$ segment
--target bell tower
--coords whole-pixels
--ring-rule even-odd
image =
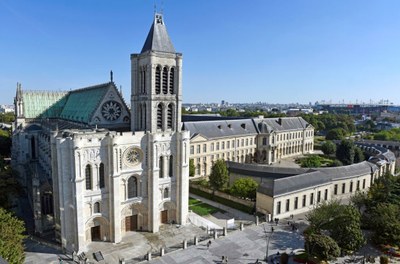
[[[132,78],[131,83],[131,131],[148,131],[152,133],[159,132],[180,132],[182,94],[181,81],[182,59],[182,54],[176,52],[170,39],[164,22],[162,14],[156,13],[150,30],[140,54],[131,54],[131,74]]]

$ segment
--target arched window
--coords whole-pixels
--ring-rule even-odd
[[[163,178],[164,176],[164,158],[162,155],[159,159],[159,178]]]
[[[263,137],[263,141],[262,139],[263,143],[261,144],[265,146],[266,144],[267,146],[267,138],[265,137]]]
[[[162,129],[163,127],[163,108],[162,104],[159,104],[157,110],[157,129]]]
[[[92,169],[90,165],[87,165],[85,169],[85,176],[86,186],[86,190],[91,190],[92,188]]]
[[[174,156],[170,155],[169,160],[169,177],[173,177],[173,157]]]
[[[93,208],[94,212],[95,213],[100,213],[101,211],[100,204],[101,203],[98,202],[94,203],[94,210]]]
[[[128,195],[128,199],[132,198],[137,197],[137,181],[136,177],[133,176],[129,178],[128,183],[128,191],[127,189]]]
[[[142,86],[143,94],[146,94],[146,67],[143,67],[142,76],[142,80],[143,80],[142,82]]]
[[[146,103],[143,104],[142,115],[142,123],[143,121],[142,128],[144,130],[146,130],[146,121],[147,123],[146,119],[147,115],[146,110],[147,112],[146,107]]]
[[[156,94],[160,94],[161,92],[161,70],[159,66],[156,67],[155,78],[155,92]]]
[[[45,192],[41,197],[41,210],[43,215],[53,214],[53,197],[51,193]]]
[[[105,186],[105,173],[104,164],[102,163],[100,163],[99,170],[99,186],[100,188],[104,188]]]
[[[169,190],[170,189],[166,188],[164,190],[164,198],[169,198]]]
[[[173,108],[172,104],[170,104],[168,105],[167,116],[167,128],[169,129],[173,129],[173,119],[172,121],[173,117],[172,119],[173,113]]]
[[[174,94],[174,73],[175,69],[173,66],[170,70],[169,88],[169,92],[170,94]]]
[[[167,94],[168,92],[168,71],[167,67],[165,67],[163,68],[162,79],[162,86],[163,94]]]

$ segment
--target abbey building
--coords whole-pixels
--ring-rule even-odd
[[[36,232],[43,235],[54,234],[65,250],[72,251],[85,251],[91,241],[100,240],[118,243],[127,232],[138,230],[157,232],[161,224],[173,222],[186,225],[188,209],[188,174],[190,137],[189,132],[181,130],[182,74],[182,54],[176,52],[169,37],[161,14],[156,14],[151,28],[140,53],[131,55],[131,109],[128,108],[112,79],[110,82],[67,92],[27,91],[18,85],[15,99],[16,117],[13,132],[13,144],[12,155],[13,167],[18,170],[25,185],[34,214]]]

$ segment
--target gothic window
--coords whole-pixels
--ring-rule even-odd
[[[169,198],[169,190],[170,189],[166,188],[164,190],[164,199],[167,198]]]
[[[144,104],[143,103],[140,107],[140,126],[142,130],[145,130],[145,126],[146,120],[145,121],[146,109],[146,105]]]
[[[173,157],[174,156],[170,155],[169,162],[169,177],[173,177]]]
[[[87,165],[85,169],[85,178],[86,186],[86,190],[91,190],[92,188],[92,169],[90,165]]]
[[[146,94],[146,68],[144,67],[142,73],[143,82],[142,80],[143,85],[142,83],[143,94]]]
[[[168,105],[167,118],[167,128],[169,129],[173,129],[173,120],[172,122],[173,117],[172,119],[173,113],[173,108],[172,104],[170,104]]]
[[[164,176],[164,159],[162,155],[159,159],[159,178],[163,178]]]
[[[156,94],[160,94],[161,92],[161,70],[159,66],[156,67],[155,78],[155,92]]]
[[[51,193],[44,193],[41,197],[41,210],[43,215],[53,214],[53,197]]]
[[[168,92],[168,71],[167,67],[165,67],[163,68],[162,79],[162,86],[163,94],[167,94]]]
[[[99,186],[100,188],[104,188],[105,186],[105,173],[104,164],[102,163],[100,163],[99,170]]]
[[[174,94],[174,74],[175,68],[172,67],[170,70],[169,88],[169,92],[170,94]]]
[[[128,187],[127,191],[128,195],[128,199],[132,198],[137,197],[137,181],[136,177],[133,176],[129,178],[128,183]]]
[[[157,129],[162,129],[163,127],[163,106],[160,104],[159,103],[157,110]]]
[[[94,203],[94,213],[100,213],[101,209],[100,208],[100,204],[101,203],[98,202]]]

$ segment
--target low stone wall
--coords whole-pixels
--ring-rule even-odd
[[[209,220],[202,217],[192,212],[189,212],[188,217],[190,222],[195,225],[203,227],[208,230],[209,229],[222,229],[222,227],[214,223]]]
[[[216,196],[229,200],[233,201],[233,202],[241,204],[249,207],[252,208],[255,206],[255,202],[253,201],[249,201],[241,199],[236,197],[219,191],[215,191],[215,196]],[[207,193],[212,194],[212,190],[209,189],[199,185],[191,183],[190,186],[192,188],[200,190]]]

